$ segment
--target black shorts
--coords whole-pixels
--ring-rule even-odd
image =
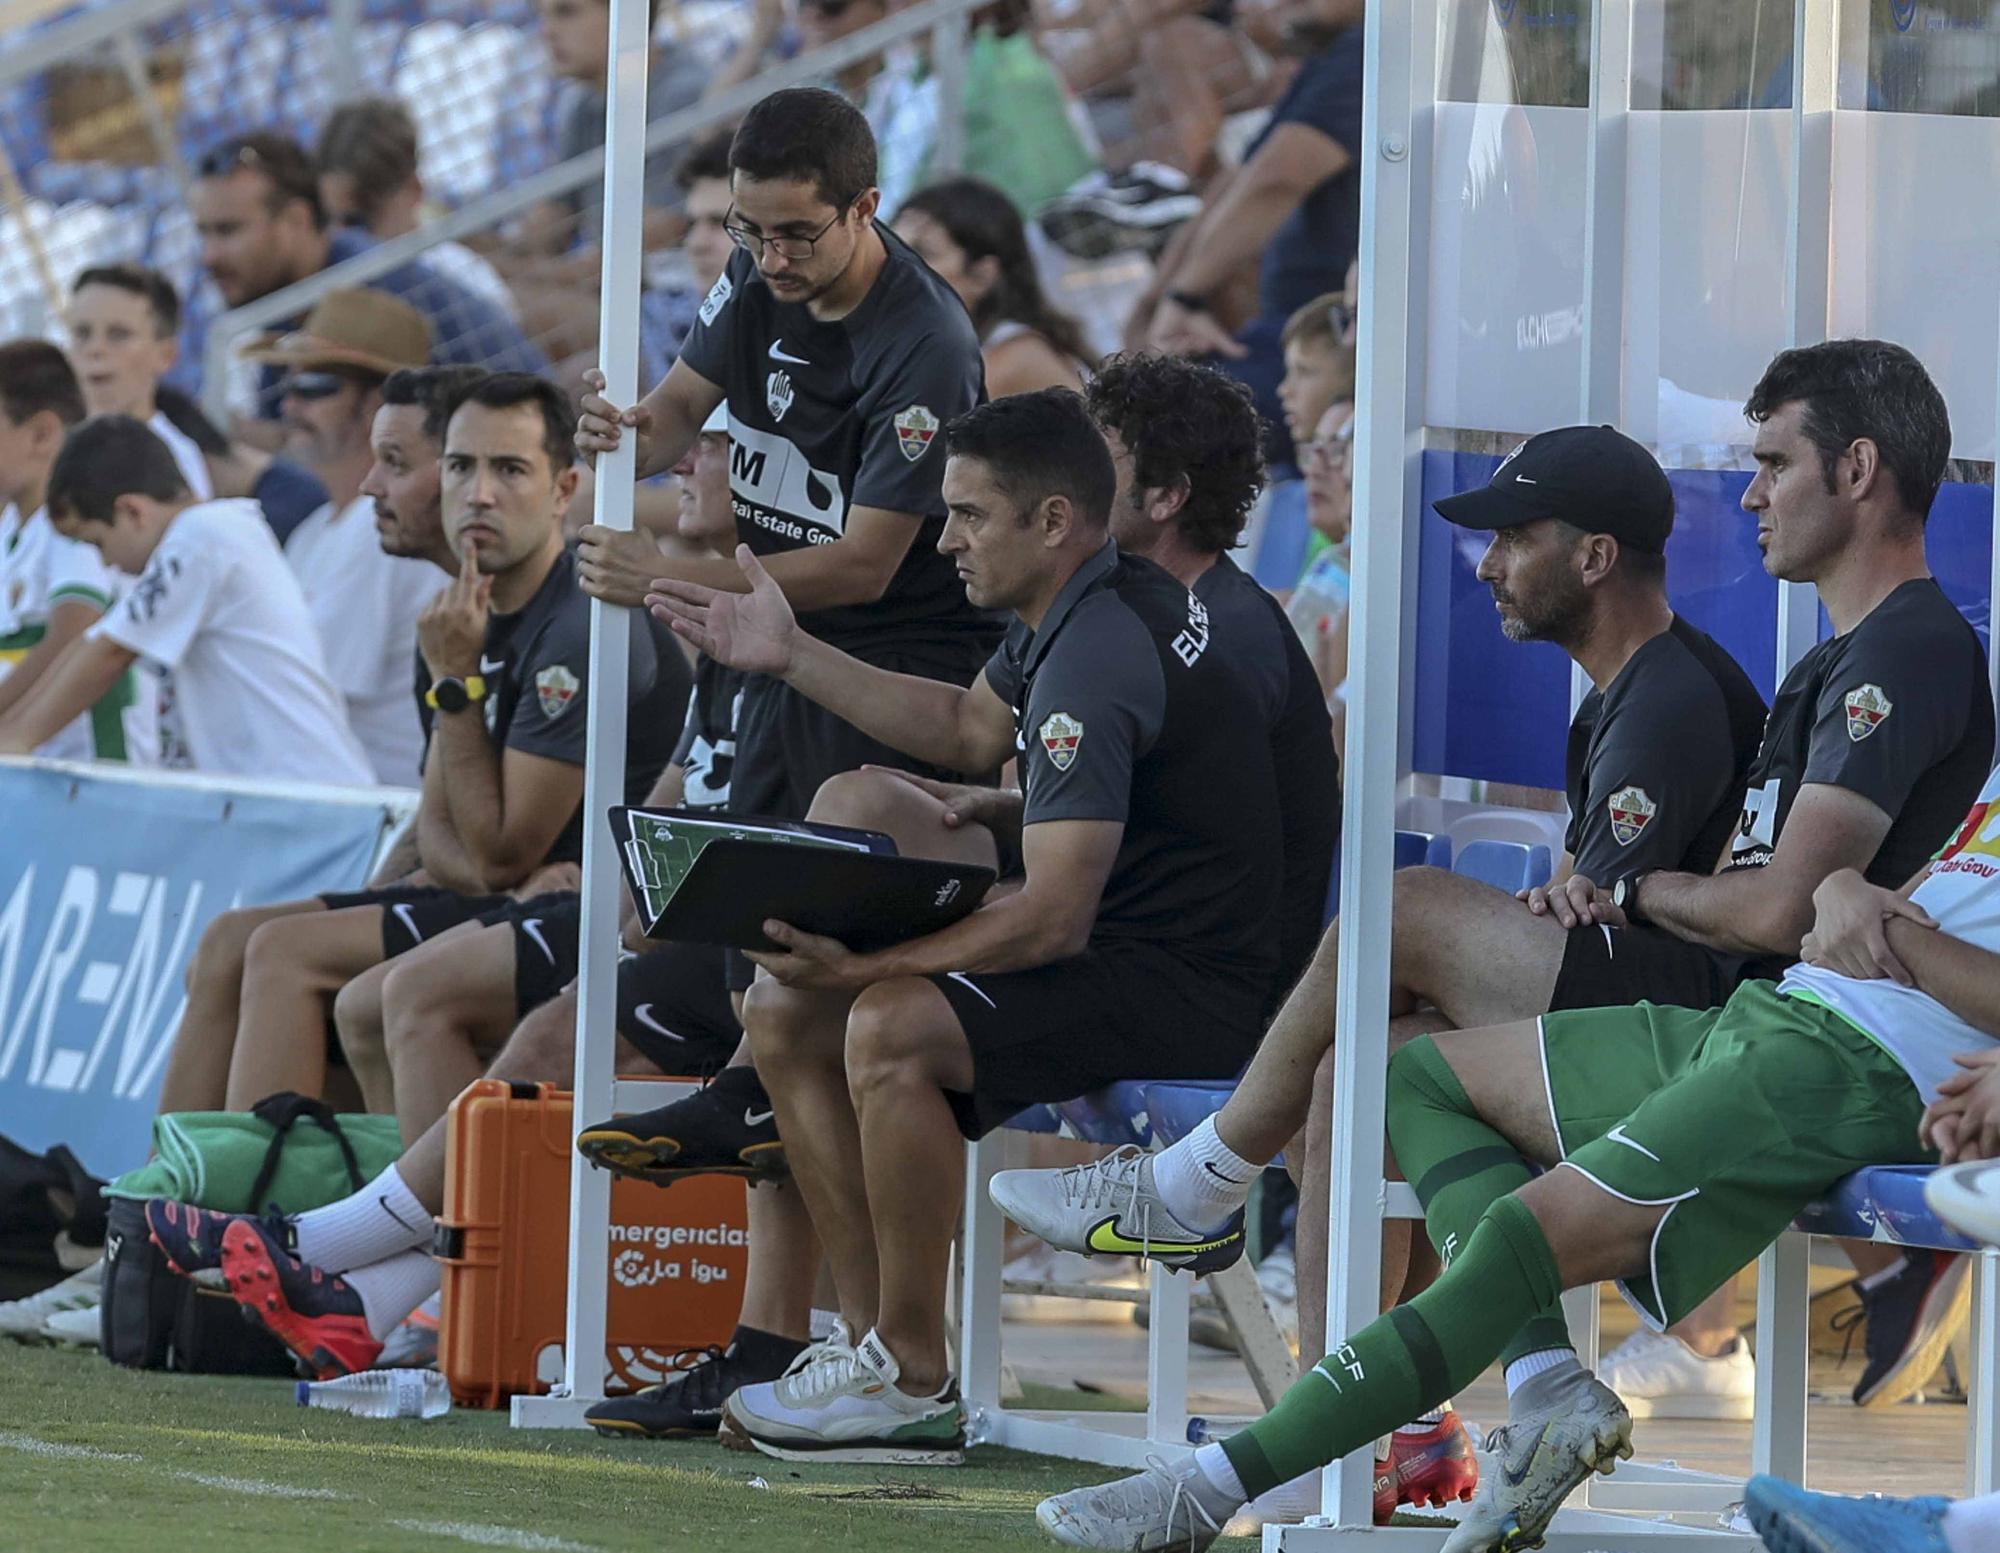
[[[464,923],[474,921],[510,902],[506,895],[464,895],[438,886],[390,886],[378,889],[319,895],[322,904],[331,911],[367,906],[382,906],[383,960],[392,959]]]
[[[704,1077],[726,1066],[741,1041],[742,1029],[734,1011],[725,978],[724,948],[675,941],[620,960],[617,989],[617,1027],[627,1041],[666,1075]]]
[[[578,974],[580,933],[580,897],[573,890],[541,894],[522,901],[511,901],[479,918],[487,926],[506,924],[513,930],[515,957],[515,992],[518,1018],[558,995]]]
[[[833,777],[871,763],[942,780],[993,782],[998,773],[962,774],[945,771],[916,760],[871,737],[778,680],[756,674],[747,677],[739,714],[728,807],[730,813],[792,819],[804,818],[820,786]],[[865,655],[870,664],[891,671],[969,686],[991,656],[984,643],[949,649],[873,651]],[[755,968],[739,951],[728,951],[729,988],[740,991],[749,987]]]
[[[1595,925],[1575,928],[1568,933],[1563,960],[1550,1002],[1550,1012],[1643,1003],[1700,1009],[1722,1006],[1754,962],[1695,944],[1648,925],[1617,928]]]
[[[1120,1079],[1233,1079],[1250,1059],[1261,1033],[1268,987],[1262,978],[1220,976],[1152,943],[1116,942],[1094,946],[1077,957],[1022,971],[931,976],[951,1004],[974,1055],[974,1086],[970,1093],[946,1091],[960,1130],[969,1139],[980,1138],[1032,1104],[1068,1100]]]

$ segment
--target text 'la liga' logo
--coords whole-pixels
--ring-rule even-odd
[[[1857,743],[1873,734],[1893,711],[1893,703],[1878,685],[1870,683],[1862,685],[1847,693],[1844,700],[1849,740]]]

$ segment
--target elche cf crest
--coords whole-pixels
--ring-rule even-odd
[[[897,434],[899,449],[908,462],[914,463],[920,460],[928,449],[940,426],[938,418],[926,407],[920,404],[911,406],[893,417],[892,423]]]
[[[1644,789],[1634,785],[1628,785],[1611,795],[1607,803],[1609,818],[1614,837],[1621,846],[1629,846],[1640,836],[1657,812],[1657,804]]]
[[[1040,727],[1038,735],[1051,763],[1060,771],[1066,771],[1075,760],[1084,730],[1083,725],[1066,713],[1057,712],[1051,714]]]
[[[1893,709],[1893,703],[1878,685],[1870,683],[1862,685],[1847,693],[1844,700],[1849,740],[1857,743],[1871,735],[1887,718]]]

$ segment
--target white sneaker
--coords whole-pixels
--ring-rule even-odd
[[[2000,1244],[2000,1161],[1974,1161],[1938,1169],[1925,1182],[1925,1200],[1934,1213],[1965,1235],[1988,1244]]]
[[[1441,1553],[1505,1553],[1541,1546],[1545,1530],[1570,1493],[1593,1472],[1610,1474],[1618,1459],[1632,1457],[1631,1417],[1615,1393],[1593,1377],[1583,1377],[1581,1386],[1559,1406],[1540,1414],[1526,1407],[1488,1435],[1481,1458],[1479,1490],[1463,1519],[1443,1545]],[[1516,1395],[1513,1405],[1520,1407],[1523,1393]]]
[[[53,1313],[44,1319],[39,1333],[43,1339],[68,1347],[97,1348],[101,1345],[101,1303],[94,1301],[86,1306],[74,1307]]]
[[[1170,1549],[1199,1553],[1208,1548],[1240,1504],[1211,1486],[1190,1453],[1175,1467],[1154,1455],[1142,1473],[1109,1483],[1082,1488],[1043,1500],[1036,1509],[1037,1523],[1054,1539],[1069,1547],[1147,1553]]]
[[[783,1460],[911,1465],[959,1465],[965,1445],[964,1415],[954,1382],[949,1381],[932,1397],[916,1397],[898,1389],[899,1364],[872,1330],[853,1348],[826,1352],[809,1365],[794,1368],[778,1381],[742,1387],[726,1399],[725,1410],[761,1452]]]
[[[1739,1336],[1723,1354],[1710,1360],[1695,1353],[1673,1335],[1640,1329],[1603,1359],[1597,1370],[1598,1377],[1622,1399],[1633,1418],[1669,1418],[1747,1421],[1754,1413],[1755,1366],[1749,1345]]]
[[[1150,1155],[1130,1145],[1093,1164],[1063,1169],[1025,1169],[998,1172],[989,1184],[989,1197],[1009,1219],[1053,1246],[1083,1254],[1115,1254],[1150,1258],[1173,1270],[1190,1269],[1198,1275],[1218,1271],[1240,1259],[1244,1244],[1241,1209],[1214,1232],[1183,1225],[1172,1215],[1155,1189]]]
[[[1144,1272],[1133,1262],[1093,1258],[1036,1242],[1007,1261],[1003,1268],[1003,1282],[1069,1285],[1108,1290],[1136,1290],[1144,1286]],[[1010,1321],[1052,1323],[1125,1322],[1129,1305],[1119,1301],[1081,1299],[1046,1293],[1003,1292],[1001,1303],[1002,1317]]]
[[[0,1304],[0,1334],[24,1341],[41,1340],[43,1323],[55,1314],[87,1307],[94,1311],[101,1301],[104,1259],[100,1256],[86,1267],[31,1296]]]

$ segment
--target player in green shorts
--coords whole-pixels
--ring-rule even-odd
[[[1835,873],[1814,893],[1815,921],[1799,963],[1779,983],[1747,982],[1722,1009],[1695,1011],[1646,1005],[1551,1014],[1535,1021],[1425,1038],[1401,1050],[1390,1065],[1387,1128],[1446,1269],[1432,1287],[1354,1335],[1308,1372],[1259,1423],[1174,1465],[1043,1501],[1040,1524],[1069,1546],[1137,1550],[1207,1546],[1242,1502],[1357,1449],[1462,1389],[1496,1359],[1506,1360],[1510,1419],[1490,1443],[1496,1460],[1444,1553],[1506,1553],[1538,1546],[1553,1514],[1583,1478],[1631,1454],[1631,1418],[1616,1396],[1578,1363],[1556,1302],[1564,1289],[1613,1279],[1651,1327],[1669,1326],[1773,1241],[1805,1206],[1850,1171],[1871,1164],[1932,1162],[1918,1123],[1962,1054],[2000,1049],[2000,773],[1945,850],[1900,893],[1874,887],[1852,870]]]

